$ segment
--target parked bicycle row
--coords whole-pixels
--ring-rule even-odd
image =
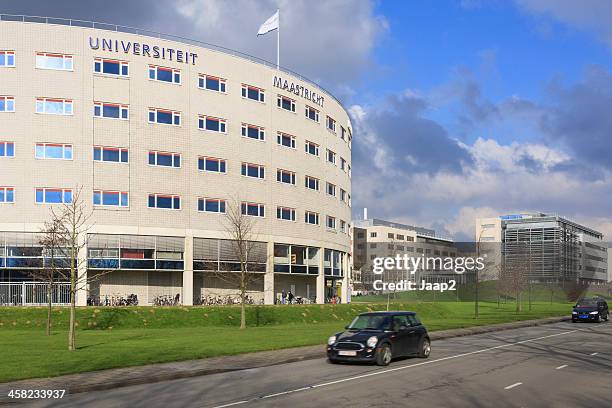
[[[227,296],[223,297],[219,296],[203,296],[199,299],[194,300],[194,305],[214,306],[231,305],[236,305],[241,303],[241,300],[239,296]],[[245,302],[247,304],[262,304],[264,303],[263,299],[256,301],[252,296],[246,295]]]

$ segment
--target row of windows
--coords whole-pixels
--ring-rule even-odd
[[[73,160],[73,148],[72,144],[50,143],[35,143],[35,158],[40,159],[52,159]],[[98,146],[94,146],[93,151],[94,161],[125,163],[129,162],[128,148]],[[173,167],[181,167],[181,154],[174,152],[149,151],[149,164],[154,165]],[[198,162],[198,169],[226,173],[226,159],[199,157]],[[243,163],[241,170],[242,175],[259,178],[264,178],[264,166],[259,164]],[[0,157],[15,157],[15,142],[0,141]],[[351,177],[351,167],[344,159],[340,157],[340,168]],[[336,153],[327,150],[327,161],[336,165]],[[314,154],[308,151],[313,147],[312,142],[306,141],[305,146],[306,153]],[[305,186],[318,191],[318,186],[306,181]],[[279,135],[279,143],[285,135]],[[295,176],[291,183],[295,185]],[[316,150],[318,154],[318,145],[315,145]]]
[[[72,204],[73,189],[53,188],[35,188],[35,203],[40,204]],[[124,191],[93,190],[93,206],[129,207],[129,193]],[[148,208],[181,210],[181,199],[180,195],[164,194],[148,194]],[[226,213],[226,200],[217,198],[198,198],[197,209],[202,212]],[[260,203],[241,202],[241,213],[246,216],[265,217],[265,205]],[[278,206],[276,215],[279,220],[296,221],[296,208]],[[14,187],[0,187],[0,203],[15,203]],[[319,213],[310,211],[304,211],[304,222],[308,224],[319,225]],[[336,217],[326,216],[326,227],[330,229],[337,229]],[[347,224],[343,219],[339,221],[340,231],[346,232]]]
[[[36,68],[53,70],[73,71],[73,56],[57,53],[37,52],[36,57]],[[120,77],[129,77],[129,62],[114,59],[94,58],[93,70],[95,73]],[[181,69],[165,67],[150,64],[148,68],[148,78],[151,80],[181,85]],[[227,80],[221,77],[204,74],[199,74],[197,84],[199,88],[227,94]],[[244,83],[241,86],[241,97],[262,103],[266,101],[264,89]],[[286,96],[277,95],[277,107],[295,113],[296,109],[296,101]],[[0,51],[0,67],[15,67],[15,51]],[[305,105],[305,117],[319,124],[319,111],[313,107]],[[326,128],[334,133],[338,132],[336,120],[326,115]],[[341,126],[341,138],[350,144],[352,137],[350,131]]]

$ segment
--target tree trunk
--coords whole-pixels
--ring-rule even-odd
[[[76,349],[75,344],[75,297],[74,282],[74,278],[72,278],[71,286],[71,290],[70,297],[71,295],[70,316],[69,330],[68,339],[68,347],[69,351],[73,351]]]
[[[47,286],[47,319],[46,330],[46,334],[48,337],[51,333],[51,326],[52,304],[52,282],[49,282]]]
[[[245,308],[246,286],[246,280],[245,271],[242,272],[241,283],[240,291],[241,305],[241,317],[240,328],[241,330],[246,328],[246,312]]]
[[[521,295],[520,291],[517,291],[516,296],[516,311],[517,313],[521,312],[521,301],[520,297]]]

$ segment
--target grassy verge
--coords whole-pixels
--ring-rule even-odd
[[[52,336],[44,336],[45,309],[39,308],[0,308],[0,339],[3,355],[0,371],[0,382],[37,377],[46,377],[111,368],[209,357],[324,343],[328,336],[342,329],[357,313],[382,309],[386,305],[377,304],[273,306],[250,307],[248,322],[252,326],[243,331],[238,329],[239,309],[232,307],[210,308],[203,307],[183,308],[78,308],[77,352],[66,351],[67,309],[54,309],[55,328]],[[514,313],[514,305],[482,304],[480,318],[473,319],[474,304],[470,302],[446,302],[434,303],[416,302],[391,304],[391,309],[412,310],[417,312],[430,331],[563,315],[568,313],[568,303],[536,303],[531,312]]]

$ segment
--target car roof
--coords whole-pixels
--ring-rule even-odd
[[[369,312],[361,313],[360,316],[377,315],[415,315],[416,313],[412,311],[372,311],[374,312]]]

